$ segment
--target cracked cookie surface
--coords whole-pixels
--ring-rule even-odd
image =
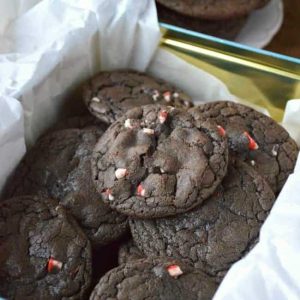
[[[257,240],[260,228],[275,201],[275,197],[271,189],[259,174],[242,161],[229,162],[228,173],[222,183],[211,197],[201,206],[190,212],[175,217],[150,220],[130,220],[130,227],[135,245],[147,256],[167,256],[189,260],[194,266],[203,270],[209,274],[221,278],[231,265],[245,255]]]
[[[289,175],[293,172],[299,150],[297,145],[285,129],[269,117],[260,113],[249,107],[229,101],[219,101],[205,104],[189,110],[195,118],[200,118],[211,119],[224,128],[228,137],[229,146],[234,155],[243,160],[261,174],[269,184],[275,193],[280,192]]]
[[[0,203],[0,295],[12,299],[84,299],[91,281],[91,250],[90,243],[73,218],[67,214],[62,206],[58,206],[58,201],[31,196],[25,196],[6,200]]]
[[[157,2],[165,6],[170,9],[187,16],[193,17],[197,17],[206,20],[224,20],[233,19],[237,17],[242,17],[249,14],[254,10],[262,7],[267,4],[270,0],[208,0],[157,0]]]
[[[92,242],[93,246],[97,246],[106,244],[116,239],[127,231],[127,218],[110,209],[101,199],[101,195],[95,189],[92,178],[90,160],[92,155],[92,151],[99,137],[102,135],[103,131],[97,127],[91,127],[87,129],[68,129],[56,131],[40,138],[35,145],[26,155],[7,185],[6,198],[22,195],[36,194],[58,199],[63,206],[74,216]]]
[[[110,124],[123,115],[128,110],[135,107],[155,103],[169,105],[182,108],[188,108],[192,106],[191,99],[179,89],[164,81],[150,76],[144,73],[128,70],[119,70],[121,71],[106,72],[102,72],[97,75],[86,84],[83,89],[83,98],[86,105],[90,112],[105,123]]]
[[[211,300],[217,288],[217,284],[207,275],[177,260],[166,258],[154,258],[149,259],[139,260],[122,265],[108,272],[99,282],[95,288],[90,298],[91,300],[112,299],[120,300],[131,299],[142,299],[187,300]]]
[[[92,162],[94,182],[104,201],[119,212],[133,217],[152,218],[178,214],[189,210],[198,205],[211,195],[226,174],[228,159],[227,139],[219,134],[216,124],[209,121],[195,121],[192,116],[184,111],[160,105],[148,105],[141,107],[137,107],[129,111],[121,118],[111,125],[101,138],[95,147]]]

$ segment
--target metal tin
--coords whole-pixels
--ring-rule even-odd
[[[238,97],[252,103],[267,108],[274,119],[281,122],[286,103],[290,99],[300,99],[300,59],[278,54],[263,50],[252,48],[247,46],[191,31],[164,23],[161,23],[162,34],[161,47],[169,51],[195,66],[200,68],[212,74],[222,80],[228,87],[231,92]]]

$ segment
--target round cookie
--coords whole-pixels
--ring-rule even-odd
[[[91,280],[91,248],[88,240],[75,221],[55,200],[41,198],[34,196],[25,196],[6,200],[0,203],[0,295],[6,298],[27,300],[32,299],[73,299],[83,299],[87,294]]]
[[[177,214],[187,211],[200,204],[211,195],[226,174],[228,157],[227,140],[219,133],[215,123],[203,121],[196,121],[185,111],[159,105],[148,105],[141,107],[137,107],[131,110],[109,127],[95,147],[92,162],[92,167],[95,184],[104,201],[119,212],[133,217],[154,218]]]
[[[228,174],[213,195],[201,206],[190,212],[175,217],[150,220],[130,220],[130,226],[135,245],[147,256],[167,256],[189,260],[194,266],[203,270],[210,275],[221,278],[231,265],[245,255],[255,243],[258,237],[260,228],[270,210],[275,199],[273,192],[261,176],[250,167],[238,161],[229,163]]]
[[[236,18],[229,20],[222,20],[218,21],[204,20],[197,18],[193,17],[189,17],[167,8],[162,5],[158,4],[157,6],[158,16],[160,22],[164,22],[180,27],[210,35],[229,40],[234,40],[247,21],[248,16],[244,16]]]
[[[138,248],[134,245],[133,240],[130,240],[125,243],[120,247],[118,257],[118,261],[119,265],[133,261],[139,259],[145,258],[145,257]]]
[[[254,10],[263,7],[271,0],[216,0],[157,0],[157,2],[168,8],[177,12],[184,15],[192,17],[198,17],[204,20],[224,20],[231,19],[244,16],[249,14]]]
[[[38,194],[57,199],[74,216],[89,238],[94,246],[104,245],[116,239],[127,231],[127,218],[110,209],[110,207],[103,202],[93,183],[91,171],[91,158],[93,149],[99,137],[102,135],[103,131],[97,127],[92,127],[88,129],[69,129],[57,131],[46,135],[40,138],[35,145],[26,155],[7,185],[6,198],[22,195]]]
[[[179,261],[167,258],[153,258],[149,259],[139,260],[122,265],[108,272],[98,283],[91,295],[90,300],[123,299],[144,299],[185,300],[208,300],[212,298],[217,288],[217,285],[212,278],[202,272],[191,267]]]
[[[188,111],[197,119],[211,119],[224,128],[228,137],[230,149],[240,158],[244,160],[251,165],[262,175],[269,184],[275,193],[279,192],[289,176],[293,171],[297,158],[299,149],[295,141],[291,138],[286,130],[276,122],[269,117],[249,107],[229,101],[219,101],[202,105]]]
[[[97,75],[86,84],[83,89],[83,98],[86,105],[90,112],[102,121],[108,124],[112,123],[130,109],[139,106],[156,103],[170,105],[182,108],[188,108],[192,106],[191,98],[178,89],[165,81],[150,76],[146,74],[130,70],[119,70],[121,71],[102,72]]]

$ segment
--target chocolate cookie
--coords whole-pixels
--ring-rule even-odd
[[[135,245],[147,256],[168,256],[183,259],[188,259],[195,267],[200,268],[212,276],[222,277],[232,264],[244,256],[255,243],[258,237],[260,228],[271,208],[275,199],[273,192],[261,176],[245,163],[236,161],[229,164],[227,175],[212,197],[205,201],[203,205],[190,212],[175,217],[151,220],[131,220],[130,225]]]
[[[155,258],[149,259],[139,260],[122,265],[108,272],[99,282],[95,288],[90,298],[91,300],[122,299],[133,299],[137,300],[142,299],[187,300],[185,299],[194,300],[211,300],[217,288],[217,285],[214,280],[199,270],[196,270],[189,266],[179,261],[167,258]]]
[[[162,5],[158,4],[157,7],[158,15],[160,22],[163,22],[195,31],[225,39],[234,40],[247,21],[248,16],[244,16],[228,20],[213,21],[209,20],[204,20],[194,17],[189,17],[167,8]]]
[[[94,186],[92,178],[90,161],[93,149],[99,137],[102,135],[103,131],[97,127],[87,129],[69,129],[57,131],[46,135],[40,138],[36,144],[26,155],[7,185],[6,197],[24,195],[37,194],[51,197],[59,200],[62,205],[65,206],[76,219],[87,235],[91,240],[94,246],[106,244],[122,235],[127,229],[127,218],[113,211],[101,200],[101,196],[97,191]]]
[[[205,20],[225,20],[233,18],[240,17],[247,15],[254,10],[263,7],[271,0],[216,0],[162,0],[157,0],[157,2],[163,5],[168,8],[184,15],[192,17],[197,17],[201,18]]]
[[[128,241],[121,246],[119,250],[118,261],[120,265],[126,263],[139,259],[145,258],[145,257],[142,253],[134,244],[132,240],[131,240],[129,241]]]
[[[54,200],[41,198],[33,196],[27,196],[6,200],[0,203],[0,296],[11,299],[48,299],[83,299],[86,295],[91,279],[91,250],[89,242],[73,218]]]
[[[215,123],[203,121],[196,121],[187,112],[169,107],[158,105],[148,105],[141,107],[137,107],[131,110],[110,126],[95,147],[92,162],[92,166],[95,184],[103,199],[107,203],[114,209],[129,216],[145,218],[152,218],[178,214],[187,211],[200,204],[213,193],[227,172],[227,162],[228,158],[227,141],[218,131]]]
[[[119,70],[121,71],[105,72],[101,72],[86,84],[83,90],[83,99],[90,112],[102,121],[108,124],[110,124],[123,115],[127,111],[133,107],[156,103],[170,105],[177,107],[187,108],[192,106],[192,103],[189,97],[180,90],[164,81],[139,72],[128,70]]]
[[[266,180],[270,185],[274,192],[277,193],[281,190],[288,177],[293,171],[297,159],[298,151],[298,146],[285,129],[269,117],[246,106],[228,101],[219,101],[217,102],[207,103],[189,111],[197,119],[211,119],[224,128],[228,137],[231,150],[241,159],[252,165]]]

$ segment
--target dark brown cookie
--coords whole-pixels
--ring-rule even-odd
[[[91,281],[91,248],[88,240],[75,221],[56,201],[32,196],[27,196],[5,200],[0,204],[0,295],[6,298],[27,300],[36,299],[81,299],[85,297]]]
[[[124,299],[133,299],[137,300],[141,299],[188,300],[211,300],[217,288],[217,285],[214,280],[199,270],[196,270],[180,261],[168,258],[153,258],[149,259],[139,260],[122,265],[112,270],[102,277],[98,284],[95,288],[90,298],[91,300]]]
[[[145,257],[141,251],[134,245],[133,240],[130,240],[125,243],[120,247],[119,252],[118,258],[118,262],[120,265],[126,263],[139,259],[145,258]]]
[[[269,117],[249,107],[229,101],[219,101],[217,102],[207,103],[189,111],[197,120],[202,118],[214,120],[216,123],[224,128],[228,137],[231,150],[241,159],[252,165],[266,180],[270,185],[274,192],[277,193],[281,190],[288,177],[293,171],[298,155],[298,146],[285,129]]]
[[[208,0],[157,0],[157,2],[172,10],[184,15],[192,17],[197,17],[201,18],[205,20],[225,20],[244,16],[249,14],[254,10],[262,7],[266,5],[270,0]]]
[[[228,174],[216,191],[203,205],[190,212],[175,217],[151,220],[131,220],[130,225],[135,245],[147,256],[168,256],[183,259],[187,259],[197,267],[214,276],[222,277],[231,265],[245,255],[257,240],[260,228],[273,204],[275,197],[271,189],[259,174],[242,162],[231,162],[228,167]]]
[[[157,7],[159,20],[162,22],[168,23],[173,25],[195,31],[214,36],[221,38],[230,40],[234,40],[247,21],[248,17],[249,16],[245,16],[228,20],[213,21],[209,20],[203,20],[198,18],[185,16],[172,10],[167,8],[162,5],[158,4]]]
[[[215,123],[195,121],[190,114],[184,111],[159,105],[148,105],[141,107],[137,107],[131,110],[110,126],[95,147],[92,162],[93,173],[96,187],[102,194],[103,200],[114,209],[129,216],[145,218],[152,218],[178,214],[189,210],[201,203],[211,195],[226,174],[228,157],[227,140],[219,134]]]
[[[91,171],[91,165],[90,161],[93,149],[99,137],[102,135],[103,131],[97,127],[86,129],[69,129],[57,131],[46,135],[40,138],[36,144],[26,155],[7,185],[6,196],[8,198],[14,196],[36,194],[47,196],[58,199],[63,206],[67,208],[76,219],[87,235],[91,240],[94,246],[106,244],[122,235],[127,229],[127,218],[111,210],[109,206],[103,203],[101,196],[94,187]]]
[[[101,72],[86,84],[83,90],[83,98],[86,105],[90,112],[102,121],[108,124],[112,123],[130,109],[139,106],[156,103],[186,108],[191,107],[192,103],[189,97],[180,90],[168,83],[164,81],[139,72],[128,70],[119,70],[121,71],[105,72]]]

